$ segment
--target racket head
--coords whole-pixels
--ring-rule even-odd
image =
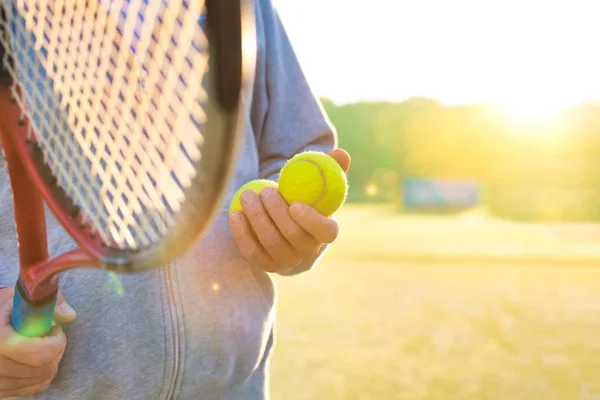
[[[8,84],[0,92],[0,127],[11,139],[30,175],[53,213],[81,248],[101,267],[119,272],[134,272],[158,266],[177,258],[189,249],[214,219],[229,183],[243,135],[245,115],[254,74],[255,48],[254,2],[250,0],[206,0],[196,28],[190,24],[191,3],[183,1],[111,1],[108,8],[96,2],[63,3],[62,8],[34,0],[10,0],[3,3],[4,16],[0,44],[5,53],[1,61],[5,68],[4,82]],[[80,15],[87,23],[96,22],[91,33],[84,24],[69,27],[69,36],[48,37],[50,31]],[[94,77],[108,79],[96,88],[85,81]],[[207,63],[201,75],[192,61]],[[118,108],[125,106],[124,96],[131,103],[127,114]],[[123,73],[122,88],[114,88],[120,77]],[[86,155],[99,153],[103,154],[92,161]],[[134,11],[138,16],[146,12],[146,20],[131,16]],[[65,133],[79,136],[70,143]],[[69,151],[57,151],[65,142]],[[81,53],[81,49],[96,49],[89,54]],[[136,167],[143,169],[141,174],[134,174]],[[77,108],[85,102],[94,106]],[[122,127],[117,116],[127,121]],[[123,182],[114,182],[128,173]],[[112,171],[103,164],[111,163]],[[114,37],[107,41],[108,32]],[[151,20],[151,28],[144,27]]]

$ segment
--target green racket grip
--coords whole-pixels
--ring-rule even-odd
[[[57,299],[57,292],[39,301],[32,302],[28,300],[25,292],[20,282],[17,282],[14,295],[11,322],[14,328],[20,335],[28,337],[42,337],[48,335],[52,329],[56,303]]]

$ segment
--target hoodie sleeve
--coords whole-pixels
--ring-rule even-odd
[[[328,153],[337,146],[337,135],[320,102],[312,91],[309,85],[279,16],[273,5],[271,0],[258,1],[256,17],[258,49],[255,81],[251,112],[251,117],[260,159],[260,177],[278,181],[280,170],[288,159],[303,151],[312,150]],[[310,269],[328,247],[324,245],[317,259],[307,260],[292,270],[279,273],[285,275],[293,275]]]

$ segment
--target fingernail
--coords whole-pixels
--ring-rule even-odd
[[[304,207],[302,203],[295,203],[290,206],[290,212],[292,216],[296,218],[301,216],[304,210]]]
[[[76,315],[76,313],[74,309],[68,304],[65,302],[58,306],[58,311],[65,316],[72,316]]]
[[[246,190],[241,196],[241,202],[246,205],[250,205],[255,201],[256,195],[252,190]]]

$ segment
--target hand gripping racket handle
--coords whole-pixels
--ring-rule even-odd
[[[48,335],[52,327],[57,297],[57,291],[43,299],[38,300],[34,302],[28,301],[22,284],[18,280],[15,290],[11,320],[12,325],[17,332],[23,336],[30,337],[40,337]]]

